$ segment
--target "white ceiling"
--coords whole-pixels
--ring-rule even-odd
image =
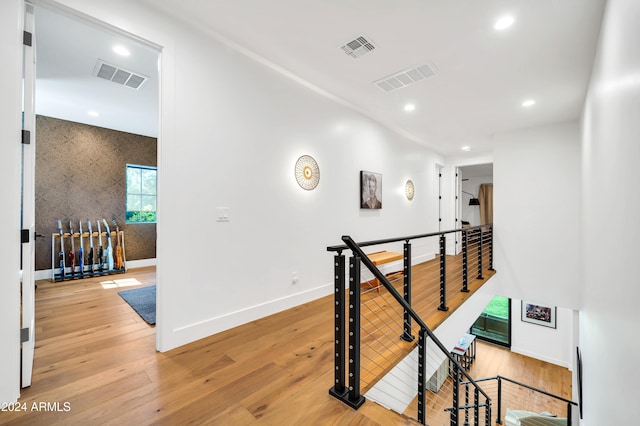
[[[37,68],[36,91],[36,114],[43,115],[157,138],[158,130],[158,51],[124,36],[67,16],[63,16],[43,8],[37,8],[35,14]],[[98,59],[149,78],[137,91],[133,89],[93,76]],[[112,47],[117,45],[125,46],[132,53],[127,57],[116,54]],[[98,117],[89,116],[88,111],[98,112]]]
[[[512,130],[577,119],[580,115],[591,70],[605,0],[404,0],[400,1],[382,0],[219,0],[204,2],[197,0],[143,0],[151,7],[158,7],[236,43],[318,87],[341,98],[365,114],[415,141],[422,143],[445,155],[468,155],[492,149],[492,135]],[[65,98],[68,109],[98,109],[85,103],[93,101],[130,126],[136,121],[144,106],[129,107],[140,101],[130,89],[119,86],[117,91],[101,80],[102,91],[93,95],[85,85],[76,96],[80,80],[88,84],[88,71],[99,57],[111,61],[121,60],[110,53],[110,41],[105,35],[98,41],[88,40],[78,27],[58,23],[49,15],[38,21],[38,35],[47,34],[47,49],[51,49],[51,61],[39,56],[38,70],[42,66],[51,81],[39,82],[39,94],[46,90],[59,100]],[[391,92],[382,91],[372,82],[426,62],[433,64],[439,72],[436,76]],[[340,47],[362,33],[376,45],[374,50],[356,59],[346,55]],[[153,58],[135,65],[121,64],[144,74],[153,74],[157,63]],[[503,31],[494,31],[493,22],[506,13],[516,18],[513,26]],[[74,47],[63,54],[59,38],[67,36]],[[71,74],[76,67],[61,67],[76,61],[84,63],[82,74]],[[529,98],[537,100],[533,107],[523,108],[520,103]],[[408,114],[402,107],[409,102],[416,104],[416,110]],[[157,93],[154,103],[150,115],[157,117]],[[472,148],[467,154],[460,150],[465,144]],[[103,127],[115,127],[119,125],[104,122]],[[158,127],[149,117],[142,120]],[[149,84],[140,91],[157,88]],[[46,42],[39,39],[39,50]],[[57,108],[52,102],[48,111]]]

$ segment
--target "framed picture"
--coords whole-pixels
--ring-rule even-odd
[[[378,173],[364,171],[360,171],[360,207],[364,209],[382,209],[382,175]]]
[[[529,302],[522,301],[522,310],[521,308],[522,321],[540,325],[552,328],[556,328],[556,307],[549,307]]]

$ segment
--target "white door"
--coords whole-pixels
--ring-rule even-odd
[[[33,365],[35,340],[35,282],[34,278],[35,268],[35,123],[35,49],[34,14],[33,6],[27,4],[25,12],[25,24],[23,76],[23,131],[22,192],[21,225],[23,234],[22,245],[22,284],[21,288],[22,300],[22,348],[21,381],[23,388],[31,385]]]

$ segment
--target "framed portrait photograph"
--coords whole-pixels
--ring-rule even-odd
[[[522,321],[544,326],[552,328],[556,328],[556,315],[557,307],[550,307],[526,301],[522,301],[522,306],[521,310],[522,314]]]
[[[360,171],[360,207],[363,209],[382,209],[382,174],[365,171]]]

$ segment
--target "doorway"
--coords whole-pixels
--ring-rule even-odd
[[[460,221],[460,226],[477,226],[482,225],[481,212],[480,208],[488,207],[479,200],[483,186],[491,185],[492,189],[493,179],[493,163],[467,166],[462,166],[458,168],[457,177],[459,181],[459,186],[457,190],[456,204],[456,214]],[[492,209],[493,201],[492,194],[489,201]],[[485,223],[488,223],[485,218]]]
[[[116,224],[126,237],[126,266],[155,262],[156,223],[133,224],[127,222],[127,163],[134,163],[152,167],[157,167],[157,141],[159,125],[159,77],[158,67],[160,51],[157,47],[89,18],[38,4],[34,9],[34,34],[36,58],[34,131],[35,165],[32,178],[35,182],[35,227],[37,232],[51,238],[38,239],[35,245],[35,279],[51,279],[57,266],[58,252],[63,253],[67,273],[80,274],[78,245],[83,239],[77,239],[75,248],[70,244],[53,247],[53,234],[58,233],[57,220],[62,222],[64,232],[88,231],[87,224],[92,223],[95,231],[98,223]],[[118,275],[104,275],[105,280],[115,281]],[[91,239],[84,239],[87,246]],[[70,266],[75,259],[74,270]]]

